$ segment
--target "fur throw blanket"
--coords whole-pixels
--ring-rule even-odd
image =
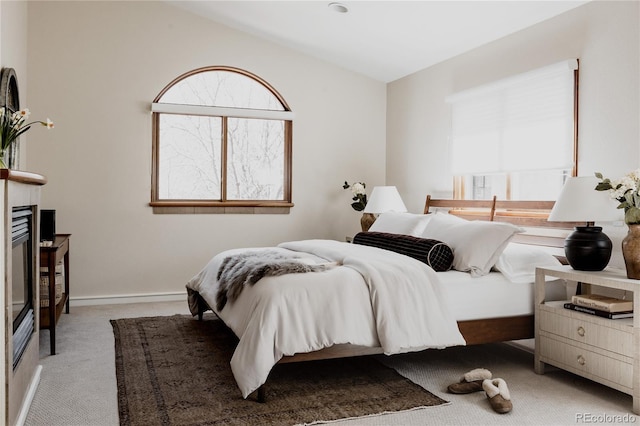
[[[253,285],[265,276],[277,276],[286,274],[324,271],[337,265],[337,263],[320,264],[306,263],[304,259],[285,255],[280,252],[272,250],[264,250],[243,253],[226,257],[222,262],[217,273],[217,278],[219,285],[216,297],[216,307],[218,311],[222,311],[228,300],[231,304],[238,298],[245,286]]]

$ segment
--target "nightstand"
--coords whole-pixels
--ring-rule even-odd
[[[596,272],[575,270],[568,266],[560,266],[552,268],[537,268],[535,287],[535,356],[534,367],[536,373],[543,375],[546,363],[613,388],[633,396],[633,412],[640,415],[640,311],[633,318],[612,320],[566,309],[562,305],[567,301],[545,301],[546,276],[567,281],[633,292],[634,307],[640,307],[640,280],[627,279],[623,271],[604,270]]]

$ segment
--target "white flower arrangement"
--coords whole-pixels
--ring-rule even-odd
[[[602,173],[595,173],[595,176],[602,180],[598,184],[595,189],[599,191],[609,191],[611,198],[616,200],[620,203],[617,208],[625,210],[625,223],[629,225],[634,224],[640,224],[640,169],[630,172],[618,179],[612,180],[603,177]]]
[[[4,107],[0,108],[0,168],[7,168],[8,164],[5,161],[5,156],[9,147],[15,142],[20,135],[29,130],[32,125],[38,123],[44,126],[48,129],[54,128],[54,123],[48,118],[44,121],[34,121],[26,124],[26,121],[30,114],[29,108],[25,108],[11,113],[12,112]]]
[[[31,125],[38,123],[44,126],[48,129],[54,128],[54,124],[48,117],[46,121],[35,121],[24,124],[30,115],[30,110],[26,108],[12,113],[3,107],[0,110],[0,149],[5,150],[23,133],[30,129]]]
[[[351,188],[352,193],[353,197],[352,200],[354,201],[351,205],[354,210],[358,211],[362,211],[366,207],[367,201],[366,188],[366,184],[362,182],[356,182],[350,185],[345,181],[342,189],[347,189]]]

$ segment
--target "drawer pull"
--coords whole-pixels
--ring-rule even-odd
[[[577,329],[577,332],[579,336],[584,337],[585,335],[585,329],[581,326],[580,325]]]
[[[579,365],[584,366],[586,364],[586,360],[582,355],[578,355],[577,360],[578,364],[581,364]]]

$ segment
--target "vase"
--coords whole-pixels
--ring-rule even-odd
[[[361,218],[361,227],[363,232],[367,232],[376,219],[374,215],[371,213],[363,213],[362,217]]]
[[[18,169],[19,167],[20,148],[20,144],[18,140],[16,140],[8,146],[7,153],[5,159],[6,168],[11,169]]]
[[[7,163],[8,163],[9,156],[8,149],[3,149],[5,150],[0,150],[0,169],[7,169],[9,168]]]
[[[622,251],[625,263],[628,278],[633,279],[640,279],[640,224],[629,224],[628,226],[629,230],[622,242]]]
[[[0,150],[0,169],[17,169],[19,160],[19,146],[15,143],[13,143],[3,150]]]

